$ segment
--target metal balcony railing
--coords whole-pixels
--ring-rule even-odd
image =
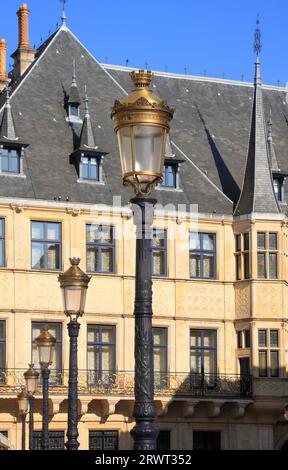
[[[248,397],[252,397],[252,378],[250,375],[244,376],[229,374],[206,374],[184,373],[165,373],[155,372],[154,376],[155,386],[155,396],[186,397]],[[104,371],[100,372],[91,370],[79,370],[78,375],[78,386],[79,396],[84,395],[107,396],[134,396],[134,372],[124,371],[112,372],[114,371]],[[23,375],[25,369],[0,369],[0,396],[6,394],[16,394],[25,383]],[[67,395],[69,372],[68,370],[51,370],[50,379],[50,395]],[[40,381],[37,393],[41,394],[41,383]]]

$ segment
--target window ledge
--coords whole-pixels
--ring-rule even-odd
[[[66,117],[66,122],[78,124],[82,124],[83,122],[83,121],[80,117],[74,116],[68,116],[70,117]]]
[[[174,192],[181,192],[182,194],[183,190],[179,188],[175,188],[162,186],[156,186],[155,190]]]
[[[9,177],[9,178],[13,177],[20,178],[24,178],[25,180],[26,176],[25,174],[18,173],[20,174],[16,173],[11,173],[1,172],[0,170],[0,176]]]
[[[97,181],[84,179],[78,178],[77,181],[77,183],[79,183],[91,185],[99,185],[104,186],[105,184],[105,182],[103,181]]]

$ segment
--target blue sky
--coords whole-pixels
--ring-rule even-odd
[[[245,81],[253,78],[254,59],[252,47],[257,12],[260,17],[263,47],[261,55],[263,79],[265,83],[276,84],[278,80],[283,87],[288,81],[287,49],[288,45],[288,4],[287,0],[240,0],[201,0],[145,0],[145,2],[134,0],[69,0],[66,6],[69,27],[95,56],[99,61],[104,62],[107,56],[109,63],[123,65],[128,58],[130,66],[143,68],[147,61],[149,69],[164,71],[167,65],[169,72],[183,73],[186,66],[188,73],[194,75],[203,75],[205,69],[207,76],[240,79],[243,73]],[[26,0],[30,9],[30,41],[32,46],[40,44],[41,38],[47,38],[49,31],[53,32],[61,17],[61,4],[59,0]],[[19,0],[10,0],[1,4],[0,36],[8,40],[8,51],[10,55],[17,48],[17,20],[16,11],[23,1]],[[12,63],[12,59],[8,59],[8,63]]]

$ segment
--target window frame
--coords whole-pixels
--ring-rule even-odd
[[[102,380],[103,374],[108,373],[115,374],[117,369],[117,358],[116,356],[117,352],[116,347],[117,347],[116,324],[92,324],[88,323],[87,326],[87,368],[88,374],[92,372],[93,373],[97,373],[97,377],[100,377]],[[103,347],[107,347],[112,348],[112,354],[113,370],[108,370],[103,369],[102,352]],[[89,346],[95,348],[93,349],[98,349],[99,358],[98,359],[97,369],[93,370],[88,368],[88,352]],[[112,342],[102,342],[103,329],[111,327],[112,333]],[[99,342],[89,341],[88,338],[89,330],[90,328],[95,330],[99,329]]]
[[[103,274],[107,275],[116,274],[116,245],[115,238],[116,229],[114,225],[113,225],[87,223],[86,223],[85,227],[86,241],[86,269],[89,274]],[[112,250],[112,271],[95,270],[91,271],[88,267],[88,247],[94,247],[97,251],[96,257],[98,265],[102,267],[101,256],[101,249],[108,249]],[[92,226],[99,227],[109,227],[111,231],[111,237],[113,241],[111,242],[88,242],[88,233],[87,228]]]
[[[250,232],[243,232],[234,234],[235,238],[235,248],[234,252],[235,260],[235,277],[236,281],[251,279],[251,262],[250,258],[251,244],[251,239]],[[246,243],[248,239],[248,244]]]
[[[88,436],[89,451],[108,451],[119,450],[119,431],[117,430],[97,430],[89,429]],[[109,433],[116,438],[115,442],[117,443],[117,449],[110,449],[106,448],[104,437],[105,439],[105,434],[109,434]],[[91,445],[91,441],[93,437],[97,438],[98,437],[100,438],[101,442],[101,449],[93,449]],[[93,432],[95,435],[96,436],[92,436]],[[98,435],[97,437],[96,435],[97,433]]]
[[[155,371],[155,367],[154,370],[154,378],[155,380],[156,378],[158,373],[160,376],[160,383],[158,383],[158,385],[156,379],[155,381],[155,387],[160,388],[167,386],[168,372],[168,327],[157,326],[153,326],[152,330],[153,336],[153,357],[154,359],[154,354],[156,350],[164,351],[165,356],[164,357],[164,361],[165,365],[164,368],[166,370]],[[164,343],[155,345],[154,340],[154,334],[155,330],[160,330],[164,331]],[[163,381],[163,377],[164,375],[164,379]]]
[[[167,233],[167,229],[159,229],[156,227],[157,228],[153,228],[153,233],[151,242],[152,250],[152,276],[157,278],[158,277],[164,278],[168,277],[168,254]],[[164,253],[164,270],[163,274],[154,274],[154,254],[156,253]],[[159,247],[157,245],[157,247],[153,245],[154,239],[154,234],[157,232],[164,232],[164,245]]]
[[[285,178],[279,176],[273,175],[273,187],[275,195],[276,198],[279,203],[284,202],[284,182]],[[277,185],[277,189],[276,191],[276,187]]]
[[[271,280],[275,280],[279,279],[279,232],[271,231],[257,231],[257,279],[262,280],[266,279]],[[270,260],[271,255],[274,255],[276,258],[276,277],[271,277],[270,265],[271,261]],[[262,276],[259,275],[259,258],[260,256],[264,257],[264,275]],[[270,235],[276,235],[276,249],[270,248]],[[263,233],[264,237],[264,248],[259,246],[258,245],[258,235]]]
[[[190,330],[189,340],[190,368],[190,374],[198,374],[205,377],[205,375],[211,376],[209,375],[217,376],[218,370],[218,330],[214,328],[195,328],[191,327]],[[204,363],[205,359],[204,354],[205,351],[215,351],[214,360],[214,368],[215,372],[213,374],[205,372]],[[196,372],[191,370],[191,354],[192,350],[195,351],[200,351],[201,355],[201,372]],[[204,338],[205,332],[213,332],[215,335],[215,342],[216,346],[212,347],[204,346]],[[201,332],[201,346],[191,346],[191,337],[193,331]]]
[[[18,147],[12,147],[5,145],[1,145],[0,148],[0,170],[1,174],[6,175],[20,175],[23,173],[22,164],[22,149]],[[10,169],[11,165],[11,158],[12,160],[11,154],[12,152],[16,152],[17,156],[17,164],[18,168],[16,172]],[[3,150],[8,151],[8,157],[7,155],[8,161],[8,170],[3,170],[3,164],[2,160],[4,156],[3,154]]]
[[[80,157],[79,166],[79,176],[81,181],[85,181],[99,183],[101,182],[101,173],[100,169],[101,163],[101,157],[93,155],[86,154],[82,153]],[[92,168],[91,160],[92,158],[96,160],[96,178],[92,178],[91,175],[91,166]],[[88,168],[88,177],[84,177],[83,174],[83,169],[84,165]],[[84,158],[88,159],[88,164],[84,164],[83,160]]]
[[[60,272],[62,269],[62,222],[50,221],[37,220],[33,219],[30,224],[30,237],[31,243],[30,241],[31,251],[31,269],[34,271],[39,271]],[[43,238],[43,239],[33,239],[32,235],[33,227],[33,223],[40,223],[44,224],[44,238],[47,234],[47,225],[50,224],[58,225],[61,228],[59,229],[60,239],[58,240],[50,240]],[[44,253],[44,258],[45,266],[44,268],[38,267],[34,268],[32,264],[33,250],[33,243],[43,244],[45,248]],[[59,245],[59,268],[53,268],[55,269],[48,268],[48,254],[47,245],[51,245],[55,244]]]
[[[3,264],[0,263],[0,269],[3,268],[5,268],[7,264],[6,261],[6,221],[5,217],[0,217],[0,223],[3,222],[3,236],[0,235],[0,242],[2,242],[2,248]]]
[[[258,331],[258,374],[260,378],[280,378],[280,371],[281,367],[280,363],[281,359],[280,352],[280,330],[276,328],[259,328]],[[271,363],[271,355],[276,352],[278,357],[278,361],[277,374],[272,374]],[[265,353],[266,359],[266,371],[264,374],[260,373],[260,355]],[[277,342],[278,346],[271,346],[271,332],[277,332]],[[266,345],[260,345],[260,332],[265,332],[266,338]]]
[[[217,278],[217,232],[197,232],[189,231],[189,275],[190,279],[205,280],[216,280]],[[190,268],[190,256],[194,254],[195,255],[200,255],[200,276],[192,276]],[[213,255],[213,276],[209,277],[204,277],[203,273],[204,273],[204,255]],[[214,241],[214,250],[203,250],[203,240],[205,235],[212,236]],[[200,245],[200,249],[190,249],[190,238],[193,233],[199,235]]]
[[[5,371],[6,369],[7,350],[7,336],[6,327],[7,329],[6,320],[1,319],[0,322],[1,325],[3,325],[3,335],[2,339],[0,336],[0,342],[2,346],[3,344],[3,353],[2,364],[0,364],[0,370]],[[2,381],[2,377],[0,375],[0,385]],[[3,376],[3,381],[5,381],[5,379]]]
[[[163,180],[161,184],[161,187],[171,189],[178,189],[178,181],[179,163],[177,162],[170,162],[165,161],[164,163],[163,172]],[[171,167],[172,171],[173,179],[173,185],[170,185],[166,184],[168,177],[169,172],[168,171],[168,167]]]

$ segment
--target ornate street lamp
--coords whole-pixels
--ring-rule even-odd
[[[30,364],[28,370],[24,373],[24,377],[26,384],[26,390],[28,395],[29,407],[29,450],[34,450],[34,438],[33,440],[34,432],[34,395],[37,389],[39,374],[34,368],[34,364]]]
[[[22,426],[22,451],[25,451],[26,447],[26,418],[28,411],[28,395],[26,390],[23,386],[21,390],[17,397],[18,401],[19,414],[21,418]]]
[[[135,317],[135,402],[133,415],[137,424],[132,431],[135,450],[156,450],[156,442],[159,431],[155,424],[154,383],[152,314],[152,265],[151,261],[152,253],[151,244],[154,207],[157,201],[149,197],[154,187],[162,181],[166,141],[174,111],[166,102],[160,99],[148,88],[153,76],[152,72],[141,70],[130,74],[136,88],[121,102],[115,101],[111,116],[113,120],[118,139],[123,178],[123,184],[132,186],[136,195],[131,201],[134,214],[134,223],[136,227],[136,276],[135,280],[136,288],[134,313]]]
[[[41,334],[35,339],[38,350],[39,356],[39,361],[41,368],[42,381],[43,399],[43,407],[42,436],[41,445],[43,450],[49,450],[49,381],[50,371],[49,366],[52,366],[56,340],[49,332],[48,327],[44,327],[41,332]]]
[[[69,370],[68,414],[68,420],[67,441],[66,446],[67,450],[78,450],[79,445],[78,438],[78,353],[78,338],[80,327],[78,322],[78,318],[83,316],[85,307],[86,296],[87,290],[91,277],[84,273],[79,267],[80,259],[78,258],[70,259],[71,266],[65,273],[60,275],[58,279],[63,292],[64,312],[66,316],[70,318],[68,325],[68,330],[70,341]]]

